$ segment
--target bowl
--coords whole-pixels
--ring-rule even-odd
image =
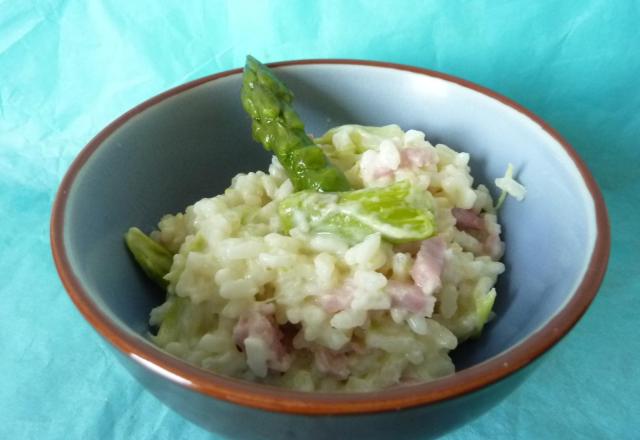
[[[514,102],[478,85],[441,73],[408,66],[353,60],[306,60],[271,64],[296,95],[296,106],[311,133],[320,134],[330,127],[347,123],[381,125],[393,123],[424,131],[433,144],[440,142],[471,154],[475,183],[491,184],[493,178],[503,175],[507,164],[514,163],[529,194],[521,204],[509,200],[500,212],[506,246],[506,273],[499,278],[496,316],[479,339],[462,344],[453,354],[458,370],[455,374],[432,382],[367,393],[311,393],[291,391],[225,377],[194,367],[156,348],[147,339],[149,310],[164,300],[161,292],[140,274],[123,244],[123,233],[133,224],[150,231],[164,213],[178,212],[199,199],[223,192],[236,172],[266,169],[271,156],[251,139],[250,123],[240,104],[241,70],[232,70],[189,82],[152,98],[119,117],[96,136],[74,160],[59,189],[52,213],[51,240],[55,262],[64,286],[81,313],[112,346],[115,355],[143,385],[167,405],[207,429],[234,438],[340,438],[363,435],[370,439],[437,436],[465,423],[492,407],[525,380],[538,359],[567,333],[591,304],[605,272],[611,243],[604,201],[595,181],[575,151],[543,121]]]

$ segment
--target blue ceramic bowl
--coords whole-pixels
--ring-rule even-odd
[[[584,313],[596,293],[605,272],[610,245],[608,220],[602,197],[590,173],[572,148],[541,120],[509,100],[479,86],[446,75],[412,67],[362,61],[322,60],[281,63],[272,66],[296,94],[296,105],[310,132],[318,134],[333,126],[348,123],[371,125],[395,124],[424,131],[429,139],[471,153],[475,182],[491,183],[493,177],[501,176],[509,162],[514,163],[528,192],[524,203],[508,201],[500,213],[506,245],[506,273],[500,278],[496,305],[497,319],[488,325],[481,339],[463,344],[454,354],[458,373],[430,383],[361,394],[332,394],[293,392],[227,378],[193,367],[157,349],[145,339],[149,312],[164,296],[140,274],[123,245],[123,233],[133,224],[150,231],[163,214],[180,211],[198,199],[222,192],[237,172],[266,169],[270,156],[250,138],[250,124],[240,105],[241,70],[233,70],[179,86],[149,100],[120,117],[92,140],[73,163],[58,192],[52,219],[52,247],[57,267],[68,293],[86,318],[115,348],[116,356],[150,391],[175,410],[212,431],[235,438],[396,438],[436,436],[463,424],[493,406],[526,378],[530,364],[561,339]]]

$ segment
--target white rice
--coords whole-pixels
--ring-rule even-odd
[[[260,171],[237,175],[223,195],[200,200],[181,214],[164,216],[152,236],[176,254],[169,275],[168,301],[151,312],[151,325],[164,327],[152,340],[165,350],[203,368],[227,375],[308,391],[368,391],[405,383],[431,380],[455,372],[448,353],[462,341],[479,332],[484,322],[479,322],[477,298],[489,295],[504,266],[499,261],[503,248],[491,196],[485,186],[472,187],[468,153],[459,153],[443,145],[432,146],[420,131],[410,130],[405,133],[396,126],[369,129],[355,125],[335,128],[318,140],[330,159],[344,170],[354,188],[382,186],[405,179],[432,193],[438,233],[446,245],[440,286],[432,293],[434,312],[415,313],[397,306],[388,290],[391,281],[413,285],[412,272],[416,259],[416,247],[389,245],[377,233],[352,246],[334,234],[313,235],[299,227],[284,236],[277,213],[278,202],[293,192],[293,186],[275,158],[267,174]],[[465,231],[457,228],[452,208],[473,210],[485,224],[483,231]],[[517,196],[524,194],[509,176],[500,186]],[[335,310],[324,301],[338,303],[346,300],[346,306]],[[237,343],[244,326],[248,326],[248,334]]]

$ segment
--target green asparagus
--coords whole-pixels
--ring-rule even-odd
[[[307,190],[295,193],[284,199],[279,206],[279,214],[283,228],[287,232],[295,227],[316,232],[327,232],[339,235],[352,243],[357,243],[371,233],[379,232],[383,238],[392,243],[402,243],[426,239],[435,233],[435,221],[428,192],[418,190],[408,182],[402,181],[383,188],[372,188],[332,194],[322,194]]]
[[[496,291],[493,287],[487,294],[475,293],[473,299],[475,304],[477,321],[475,333],[471,336],[478,337],[480,335],[484,326],[490,319],[492,310],[496,296]]]
[[[125,242],[140,267],[148,277],[161,287],[167,288],[169,281],[164,278],[170,271],[173,259],[172,253],[166,248],[143,233],[139,228],[131,227],[125,235]],[[190,302],[188,298],[183,298],[169,292],[167,298],[169,305],[164,318],[158,328],[157,334],[152,337],[159,346],[164,346],[170,342],[179,338],[181,330],[181,315],[189,306]],[[192,241],[198,246],[201,242],[201,237],[199,236]]]
[[[169,283],[163,278],[170,270],[172,263],[173,256],[169,250],[143,233],[139,228],[131,227],[125,235],[125,240],[126,244],[136,261],[147,276],[164,289]]]
[[[303,123],[292,106],[293,94],[267,67],[251,56],[247,56],[247,60],[244,72],[241,99],[244,108],[252,120],[252,132],[255,140],[262,143],[267,150],[273,152],[285,169],[296,190],[303,190],[307,189],[322,192],[346,191],[351,188],[344,174],[330,162],[323,152],[305,132]]]
[[[169,343],[173,341],[179,340],[182,330],[181,325],[183,321],[181,318],[182,314],[189,309],[191,303],[188,298],[180,297],[173,295],[168,300],[170,303],[163,320],[159,326],[156,335],[152,336],[155,343],[161,346],[165,346]]]

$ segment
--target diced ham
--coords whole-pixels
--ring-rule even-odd
[[[323,347],[315,351],[314,358],[314,363],[319,372],[326,374],[330,374],[342,380],[346,379],[350,373],[348,366],[348,360],[347,355],[343,352],[337,352]]]
[[[373,170],[373,178],[376,179],[384,177],[391,176],[393,173],[395,171],[382,165],[377,165]]]
[[[351,280],[347,280],[343,285],[326,294],[324,294],[318,297],[318,301],[319,303],[327,313],[333,314],[346,309],[349,307],[353,299],[354,288]]]
[[[389,283],[389,291],[393,300],[393,305],[401,307],[409,311],[417,313],[421,311],[426,304],[426,297],[420,288],[416,285],[407,283],[403,285],[399,283]]]
[[[441,274],[443,269],[446,246],[444,240],[440,237],[435,237],[423,241],[417,255],[413,266],[411,270],[411,275],[416,284],[421,288],[425,295],[432,295],[434,291],[441,287]]]
[[[493,260],[498,260],[503,256],[504,250],[504,244],[500,239],[500,229],[492,226],[492,222],[485,217],[481,216],[471,209],[452,208],[452,213],[456,220],[456,227],[460,230],[468,233],[481,243],[481,248],[473,252],[490,256]],[[484,214],[487,216],[490,214]]]
[[[452,213],[456,220],[456,226],[461,230],[483,230],[485,226],[485,222],[483,218],[477,213],[471,209],[453,208]]]
[[[338,312],[346,309],[350,304],[352,298],[335,294],[328,294],[326,295],[322,295],[318,300],[320,304],[327,313],[334,314]]]
[[[430,317],[433,313],[433,309],[435,305],[435,297],[432,295],[425,295],[421,288],[414,283],[402,282],[391,280],[387,284],[386,290],[390,294],[392,301],[392,307],[401,309],[424,316]]]
[[[283,334],[277,325],[272,314],[263,313],[271,309],[263,310],[252,310],[242,315],[234,327],[233,332],[233,340],[235,344],[245,350],[245,342],[247,338],[253,337],[262,339],[269,349],[270,355],[267,364],[269,368],[275,371],[286,371],[290,365],[291,359],[283,342]]]
[[[400,150],[401,162],[401,167],[412,167],[419,168],[425,166],[433,161],[433,156],[432,152],[425,148],[408,147]]]

